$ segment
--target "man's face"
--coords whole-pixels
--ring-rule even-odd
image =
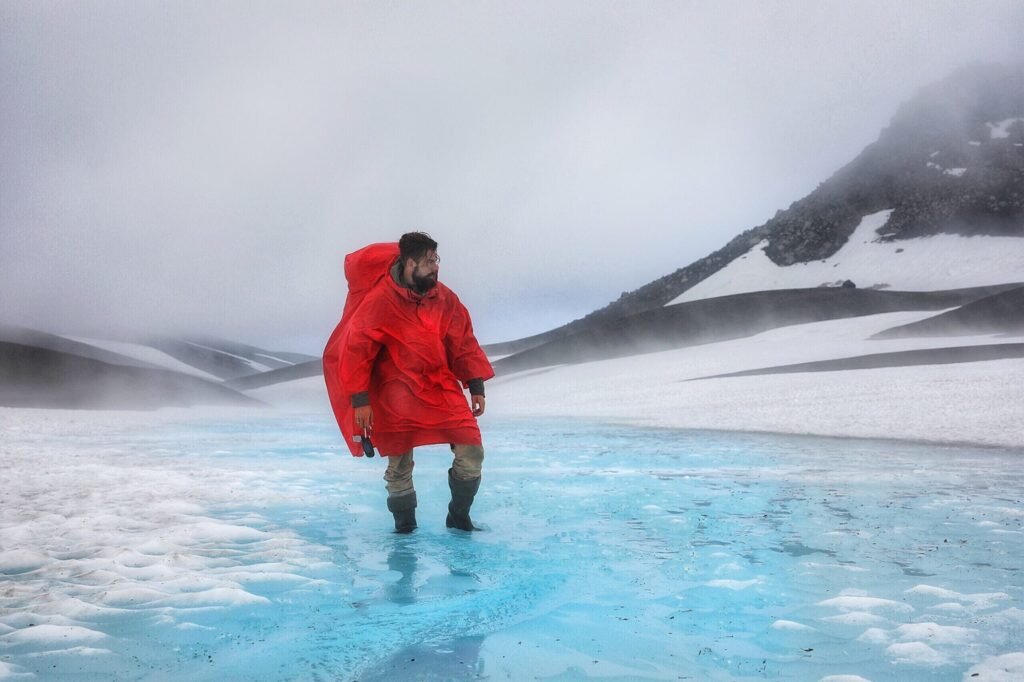
[[[426,255],[416,263],[411,272],[411,285],[417,292],[421,294],[425,293],[436,286],[439,267],[439,259],[435,251],[428,251]]]

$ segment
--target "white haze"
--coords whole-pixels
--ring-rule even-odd
[[[522,336],[579,317],[626,291],[700,258],[805,194],[873,140],[900,104],[922,86],[968,62],[1020,60],[1024,6],[1017,2],[752,3],[350,3],[150,2],[0,3],[0,321],[96,337],[167,331],[216,334],[263,345],[316,352],[337,320],[344,294],[341,261],[347,251],[415,229],[427,230],[441,242],[442,277],[469,306],[483,342]]]

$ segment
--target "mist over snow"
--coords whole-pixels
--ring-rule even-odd
[[[441,241],[442,277],[470,307],[481,341],[492,342],[539,332],[585,314],[655,277],[692,262],[799,198],[873,140],[900,103],[920,87],[969,62],[1021,60],[1024,8],[1018,2],[951,3],[932,2],[641,4],[603,2],[370,4],[102,3],[2,3],[0,22],[0,320],[60,333],[107,338],[156,332],[207,333],[261,345],[316,353],[337,320],[344,299],[343,254],[418,228]]]
[[[870,338],[883,330],[935,316],[936,312],[904,311],[785,326],[748,337],[600,361],[540,368],[498,377],[488,382],[488,411],[491,417],[590,419],[645,427],[806,434],[859,438],[886,438],[953,443],[969,443],[1018,448],[1024,446],[1024,423],[1020,419],[1022,403],[1019,387],[1024,381],[1024,364],[1017,359],[930,365],[691,380],[752,369],[881,353],[1023,342],[1024,335],[981,334],[881,340]],[[322,377],[312,377],[250,391],[250,396],[286,411],[331,415]],[[480,425],[487,431],[487,416]]]

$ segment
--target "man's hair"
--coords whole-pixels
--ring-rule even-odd
[[[428,234],[421,232],[410,232],[402,235],[399,242],[400,254],[401,262],[404,264],[409,257],[418,263],[429,251],[436,251],[438,244]]]

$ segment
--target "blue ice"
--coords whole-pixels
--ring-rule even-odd
[[[445,530],[447,447],[417,450],[418,530],[410,536],[394,535],[384,501],[381,459],[354,459],[342,452],[333,422],[314,416],[221,417],[70,438],[54,436],[54,447],[74,447],[82,458],[123,463],[126,485],[152,486],[153,509],[164,509],[179,527],[145,525],[151,508],[76,514],[101,527],[74,542],[19,536],[21,562],[9,560],[0,576],[0,678],[154,680],[661,680],[824,679],[909,680],[997,679],[1024,659],[1024,526],[1022,452],[878,441],[664,430],[565,420],[483,420],[486,450],[485,477],[473,516],[486,530],[472,534]],[[170,502],[158,481],[194,481]],[[104,538],[128,538],[136,549],[102,547]],[[120,479],[106,471],[114,498]]]

